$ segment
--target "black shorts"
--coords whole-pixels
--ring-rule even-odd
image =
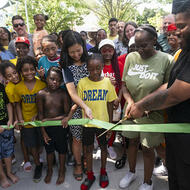
[[[105,130],[106,129],[102,129],[93,127],[83,127],[83,136],[82,140],[83,144],[89,146],[87,145],[92,145],[94,143],[94,139],[95,135],[97,136],[104,132]],[[108,145],[107,144],[106,134],[105,134],[99,138],[98,141],[100,146]]]
[[[34,128],[22,128],[21,132],[22,138],[26,147],[32,148],[35,147],[39,147],[43,145],[43,141],[40,128],[36,128],[38,127]]]
[[[64,128],[61,126],[49,126],[51,127],[46,127],[45,130],[51,140],[47,143],[49,144],[45,144],[45,147],[47,154],[54,153],[52,152],[56,151],[60,154],[65,154],[67,151],[67,140],[68,128]]]

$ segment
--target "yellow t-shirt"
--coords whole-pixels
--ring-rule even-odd
[[[15,102],[21,102],[22,112],[23,118],[25,122],[30,121],[31,121],[33,117],[37,114],[36,98],[36,94],[42,89],[46,87],[46,84],[38,79],[36,79],[36,82],[34,88],[31,90],[30,91],[24,83],[24,80],[23,80],[16,85],[15,88]],[[30,128],[32,126],[25,126],[26,128]]]
[[[91,108],[94,119],[96,119],[109,122],[109,118],[107,106],[107,103],[110,102],[114,101],[117,97],[115,89],[111,82],[109,78],[105,78],[102,80],[97,82],[93,81],[92,81],[87,77],[85,77],[80,80],[77,86],[77,89],[79,97],[83,100],[88,107]],[[96,126],[88,125],[88,127],[94,127]],[[83,115],[84,117],[84,112]]]
[[[9,102],[14,103],[15,101],[15,97],[14,99],[15,95],[15,87],[16,85],[14,83],[10,82],[9,81],[5,88],[6,93],[9,99]]]
[[[19,57],[16,57],[16,58],[8,60],[16,66],[18,58]]]
[[[108,39],[109,39],[113,41],[118,38],[118,35],[114,36],[110,36],[109,34]]]

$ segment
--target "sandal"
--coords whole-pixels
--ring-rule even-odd
[[[95,179],[95,175],[93,179],[86,178],[82,184],[81,185],[81,190],[89,190],[92,185],[94,182],[96,178]]]
[[[32,166],[30,162],[25,162],[23,166],[24,171],[27,172],[31,172],[32,168]]]
[[[103,175],[101,173],[100,178],[100,179],[99,183],[100,187],[105,188],[109,185],[109,181],[108,177],[107,172]]]
[[[78,173],[80,174],[73,173],[74,178],[78,181],[81,181],[83,178],[83,173]],[[80,166],[82,166],[82,164],[75,164],[75,167]]]

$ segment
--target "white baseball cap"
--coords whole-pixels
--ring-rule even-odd
[[[109,39],[106,39],[102,40],[99,44],[98,50],[99,49],[100,50],[103,46],[108,45],[112,46],[115,50],[115,45],[113,41]]]

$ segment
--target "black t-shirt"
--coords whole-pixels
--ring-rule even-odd
[[[73,75],[69,68],[67,67],[63,69],[62,68],[63,79],[65,84],[69,83],[74,82]]]
[[[92,53],[100,53],[99,49],[98,51],[98,46],[96,46],[91,48],[87,51],[89,52]]]
[[[0,125],[6,125],[8,120],[8,116],[7,109],[6,105],[9,103],[9,100],[5,92],[5,88],[3,84],[0,83]]]
[[[176,79],[190,83],[190,50],[183,50],[180,54],[178,59],[176,63],[174,65],[171,71],[168,84],[168,89],[174,83]],[[190,123],[190,99],[187,100],[182,102],[170,108],[168,108],[168,121],[172,123]]]

